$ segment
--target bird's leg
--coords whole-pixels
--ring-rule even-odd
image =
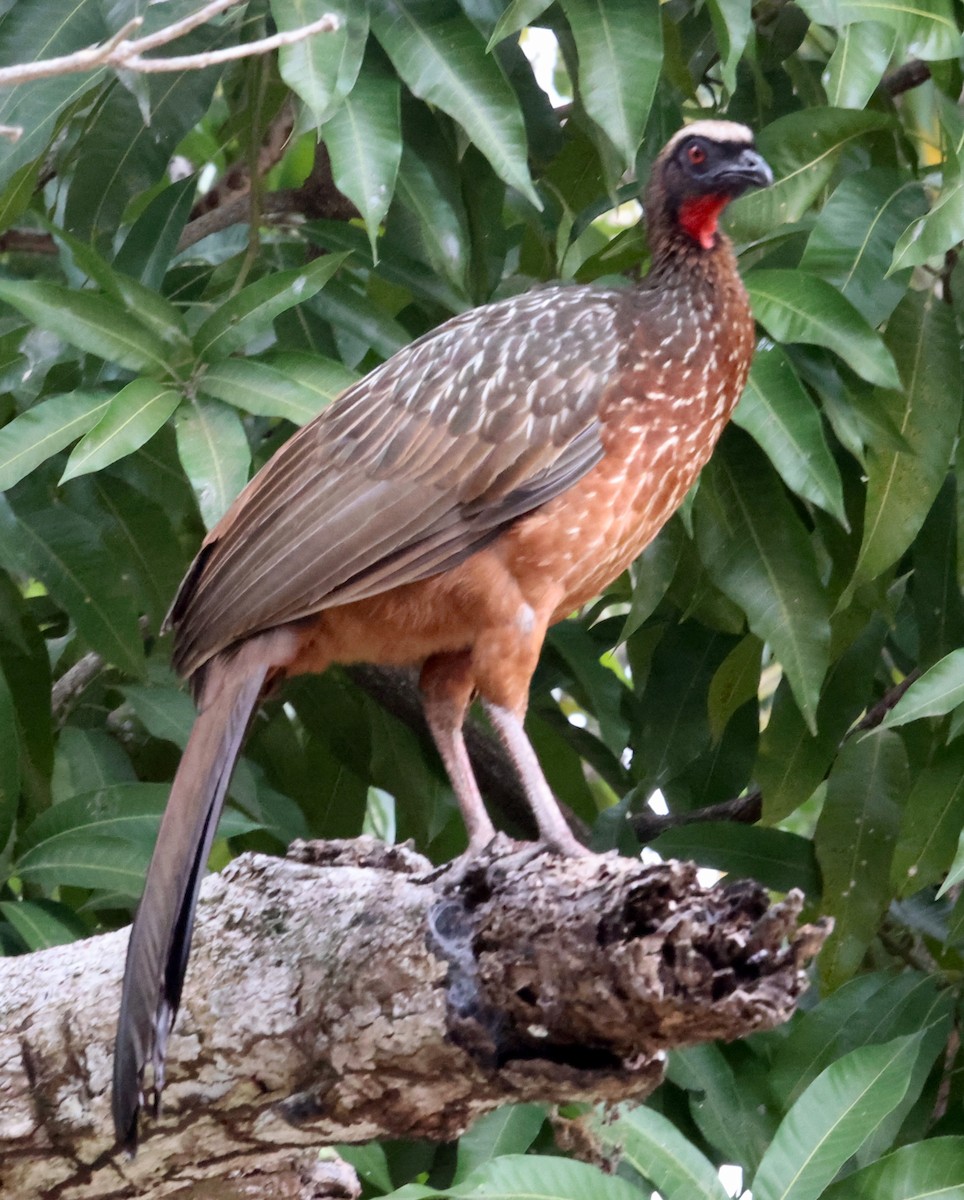
[[[591,852],[576,839],[564,817],[542,771],[540,764],[525,731],[521,717],[511,709],[483,699],[486,711],[493,726],[504,745],[520,777],[542,839],[547,845],[562,854],[574,857],[587,855]]]
[[[468,652],[435,655],[426,661],[422,669],[420,681],[425,718],[451,782],[465,823],[469,839],[466,858],[477,856],[494,838],[495,830],[485,808],[469,759],[462,728],[473,690],[470,658]]]

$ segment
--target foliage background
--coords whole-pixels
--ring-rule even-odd
[[[735,1044],[676,1052],[660,1091],[599,1136],[622,1145],[617,1177],[561,1156],[560,1117],[529,1106],[494,1113],[453,1147],[398,1145],[350,1150],[372,1194],[494,1194],[723,1197],[716,1166],[736,1163],[755,1198],[964,1196],[964,1068],[960,1046],[964,895],[964,630],[961,463],[964,188],[960,0],[759,0],[459,0],[257,0],[237,5],[158,53],[202,53],[339,12],[342,30],[268,56],[202,70],[146,75],[95,69],[0,90],[0,122],[24,128],[0,153],[0,945],[15,954],[125,923],[134,903],[193,708],[171,671],[160,621],[202,535],[279,443],[360,374],[448,315],[549,279],[624,281],[646,266],[646,244],[630,203],[658,147],[687,117],[714,112],[752,124],[778,182],[736,204],[728,217],[760,328],[758,357],[734,423],[684,508],[600,602],[551,633],[533,691],[529,728],[557,793],[604,848],[654,834],[657,851],[806,893],[810,911],[836,918],[805,1008],[786,1028]],[[243,848],[373,830],[446,858],[465,842],[444,774],[426,742],[339,671],[295,685],[260,713],[233,786],[215,864]],[[139,13],[150,31],[198,8],[198,0],[83,0],[71,6],[0,3],[0,65],[33,62],[102,41]],[[555,109],[518,41],[526,26],[552,31],[559,48]],[[671,815],[652,814],[657,792]]]

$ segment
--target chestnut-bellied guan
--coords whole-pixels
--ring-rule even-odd
[[[162,1087],[165,1048],[182,990],[198,889],[236,758],[253,711],[264,693],[286,677],[351,662],[418,666],[426,718],[464,815],[473,855],[494,836],[466,751],[461,727],[469,704],[478,695],[520,775],[543,842],[561,853],[584,853],[558,809],[523,729],[529,686],[547,629],[595,595],[636,557],[673,513],[707,460],[745,384],[754,344],[754,325],[730,242],[716,227],[727,202],[773,179],[744,125],[710,120],[693,123],[672,137],[653,165],[644,201],[652,268],[637,287],[551,286],[465,312],[410,344],[360,381],[290,439],[252,480],[206,539],[177,594],[167,621],[175,636],[174,666],[191,681],[199,713],[174,781],[129,943],[115,1055],[113,1110],[118,1141],[134,1149],[147,1065],[155,1107]]]

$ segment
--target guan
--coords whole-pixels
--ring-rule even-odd
[[[707,119],[677,132],[655,160],[643,198],[652,267],[636,287],[550,286],[460,314],[396,353],[292,437],[251,481],[206,539],[180,588],[167,620],[175,638],[174,665],[191,683],[199,712],[175,778],[131,934],[116,1043],[113,1110],[118,1142],[134,1150],[148,1064],[154,1110],[163,1085],[165,1045],[180,1001],[198,890],[236,758],[255,707],[284,678],[344,663],[417,666],[427,721],[465,818],[471,857],[495,836],[466,753],[462,727],[469,704],[478,696],[521,778],[542,842],[561,854],[586,853],[565,822],[523,729],[529,686],[547,629],[593,597],[637,556],[671,516],[706,463],[745,385],[754,345],[754,325],[730,241],[716,226],[726,203],[773,178],[745,126]]]

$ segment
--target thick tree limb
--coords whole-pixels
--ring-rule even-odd
[[[173,1195],[189,1181],[227,1179],[232,1172],[292,1170],[292,1159],[327,1143],[387,1137],[454,1138],[482,1113],[508,1101],[616,1100],[647,1094],[661,1078],[664,1053],[671,1046],[713,1038],[734,1038],[783,1022],[805,986],[804,967],[825,936],[816,926],[794,932],[800,896],[770,908],[765,892],[749,882],[703,890],[692,866],[669,863],[653,867],[613,856],[563,860],[505,839],[467,869],[434,871],[415,853],[361,838],[357,843],[297,844],[287,860],[247,854],[205,883],[183,1006],[171,1040],[164,1113],[148,1130],[134,1162],[113,1156],[109,1123],[110,1060],[126,931],[0,963],[0,1194],[66,1198]]]

